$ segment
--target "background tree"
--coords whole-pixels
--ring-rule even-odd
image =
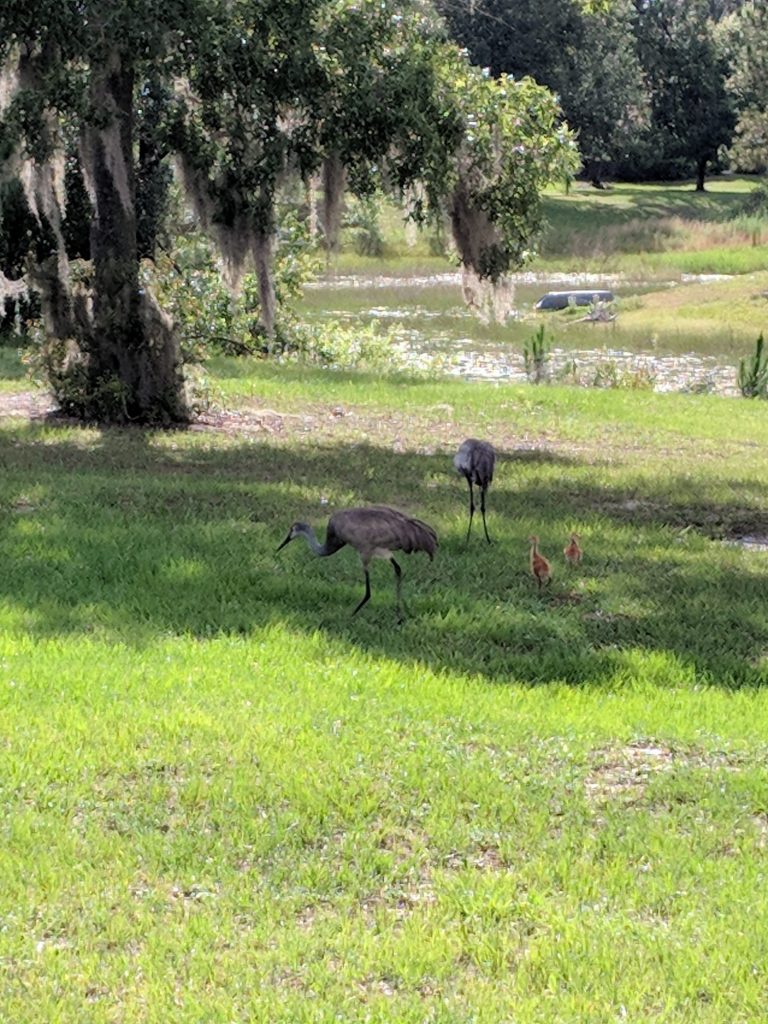
[[[718,41],[707,0],[636,0],[638,52],[643,69],[650,105],[650,118],[647,137],[646,174],[667,177],[681,176],[691,171],[696,174],[696,190],[703,190],[707,168],[717,157],[720,148],[729,144],[735,121],[733,103],[725,85],[728,69],[726,56]]]
[[[568,59],[566,76],[559,91],[564,114],[569,124],[577,131],[578,143],[586,174],[596,186],[600,186],[605,175],[613,171],[619,161],[624,160],[634,151],[637,139],[647,122],[647,102],[639,59],[633,34],[633,10],[628,0],[615,0],[607,9],[583,13],[579,35],[567,40],[564,48]]]
[[[569,48],[580,49],[584,36],[583,7],[575,0],[480,0],[470,3],[453,0],[438,0],[437,7],[445,19],[452,36],[467,49],[472,64],[487,67],[495,78],[504,73],[517,78],[529,76],[562,96],[564,85],[572,75]]]
[[[768,167],[768,7],[763,3],[747,2],[726,21],[723,27],[723,41],[731,57],[732,71],[727,83],[738,110],[738,114],[731,157],[739,168],[749,171],[765,172]]]
[[[488,66],[492,75],[530,76],[557,93],[567,123],[576,131],[586,174],[597,184],[618,160],[625,158],[641,128],[644,112],[643,82],[633,35],[632,8],[628,0],[618,0],[588,8],[577,0],[486,0],[471,4],[458,4],[450,0],[437,0],[454,37],[467,48],[472,62]]]

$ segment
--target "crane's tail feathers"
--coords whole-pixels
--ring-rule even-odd
[[[420,520],[411,518],[407,522],[407,527],[404,533],[402,548],[406,553],[424,551],[432,561],[438,546],[438,540],[436,532],[432,527]]]

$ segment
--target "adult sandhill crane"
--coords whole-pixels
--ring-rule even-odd
[[[473,490],[473,484],[480,488],[480,501],[484,529],[487,542],[491,543],[487,528],[486,520],[485,503],[486,492],[493,479],[495,460],[495,451],[491,443],[471,438],[464,441],[460,446],[453,460],[457,472],[463,475],[467,481],[469,488],[469,525],[465,544],[469,542],[473,517],[475,509]]]
[[[348,544],[355,548],[360,556],[365,576],[365,594],[353,611],[354,616],[371,597],[369,565],[373,558],[388,559],[391,563],[395,572],[398,612],[398,621],[402,622],[401,580],[403,571],[391,552],[401,550],[408,554],[424,550],[431,560],[439,543],[434,529],[425,523],[388,506],[368,506],[339,511],[330,516],[327,526],[325,542],[320,544],[311,526],[301,522],[293,523],[286,538],[276,550],[279,551],[296,537],[303,536],[314,553],[322,558],[332,555]]]
[[[580,535],[576,533],[571,533],[569,542],[564,549],[564,555],[567,561],[573,565],[578,565],[581,561],[583,553],[582,549],[579,544]]]
[[[542,586],[551,583],[551,567],[549,562],[544,556],[540,554],[538,549],[539,539],[537,535],[531,535],[528,539],[531,546],[530,553],[530,567],[532,575],[536,578],[540,591]]]

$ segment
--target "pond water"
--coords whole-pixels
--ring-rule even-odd
[[[416,369],[439,361],[444,371],[472,379],[523,381],[527,379],[523,349],[541,323],[545,326],[551,349],[546,369],[549,379],[599,386],[651,387],[655,389],[738,394],[735,381],[736,367],[745,350],[745,340],[726,331],[712,338],[690,330],[668,331],[661,337],[650,337],[647,331],[622,326],[621,308],[643,294],[663,288],[684,287],[689,283],[724,279],[718,275],[680,275],[663,279],[632,279],[616,274],[551,274],[521,273],[513,276],[514,292],[513,311],[503,324],[482,321],[463,304],[460,273],[443,273],[419,276],[329,274],[306,287],[301,312],[309,321],[379,322],[394,332],[403,360]],[[570,288],[612,290],[616,296],[618,316],[611,322],[584,322],[584,308],[573,314],[534,312],[533,305],[545,292]]]

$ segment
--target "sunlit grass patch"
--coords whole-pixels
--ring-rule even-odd
[[[638,308],[626,311],[623,318],[628,328],[642,324],[647,328],[660,334],[682,328],[687,330],[698,329],[704,338],[711,337],[719,331],[732,336],[734,332],[745,333],[751,329],[757,336],[768,312],[768,275],[764,272],[745,275],[731,280],[689,284],[678,288],[649,293],[640,298]]]

